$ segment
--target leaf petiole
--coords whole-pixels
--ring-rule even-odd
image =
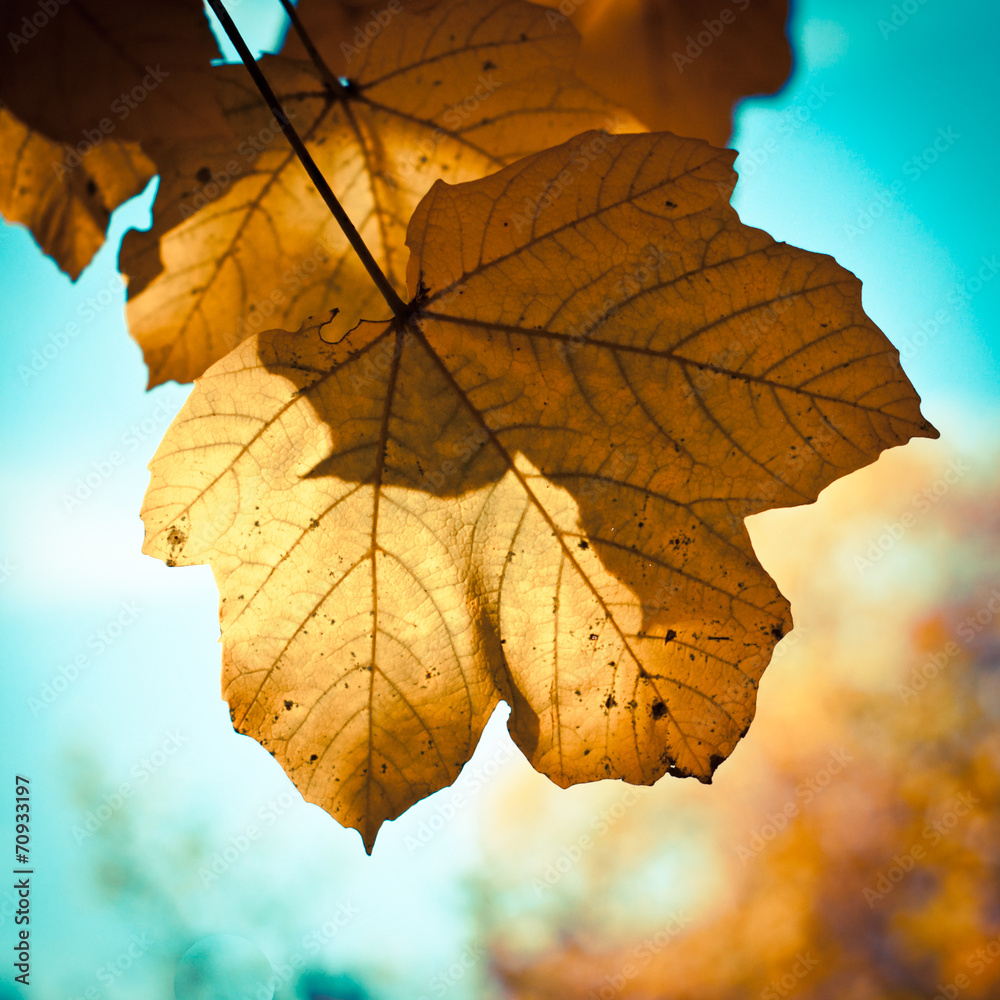
[[[307,54],[313,63],[323,76],[331,90],[341,96],[345,94],[347,89],[337,76],[331,71],[316,48],[300,19],[297,10],[290,0],[279,0]]]
[[[374,258],[351,220],[330,187],[270,86],[221,0],[207,0],[210,6],[217,16],[259,91],[275,117],[310,178],[397,319],[406,319],[411,311],[399,296]]]

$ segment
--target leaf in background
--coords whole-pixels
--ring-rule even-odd
[[[435,179],[470,180],[591,127],[635,127],[636,123],[571,75],[578,39],[570,24],[551,29],[541,9],[521,0],[486,0],[473,6],[461,0],[447,0],[428,8],[404,8],[359,56],[347,94],[331,89],[313,65],[280,57],[265,58],[260,65],[317,162],[390,280],[404,289],[405,231],[414,207]],[[148,147],[162,177],[150,233],[127,233],[119,262],[130,277],[129,327],[145,351],[152,386],[171,378],[190,382],[247,336],[273,325],[294,328],[309,316],[338,306],[341,328],[385,314],[385,308],[268,111],[253,90],[242,67],[216,69],[220,98],[238,142],[223,138],[215,142]]]
[[[111,212],[119,205],[141,191],[156,171],[137,143],[107,139],[80,155],[28,128],[6,109],[0,106],[0,213],[10,221],[23,223],[29,228],[43,251],[54,259],[61,269],[75,281],[103,243]]]
[[[34,0],[0,0],[0,31],[14,52],[0,61],[0,98],[23,123],[55,140],[75,145],[101,136],[124,140],[141,140],[161,136],[217,135],[226,125],[207,87],[212,59],[220,56],[200,0],[54,0],[46,6]]]
[[[154,458],[144,510],[147,552],[175,564],[211,563],[220,589],[225,690],[237,729],[262,741],[308,798],[361,832],[369,851],[381,823],[457,777],[499,698],[511,703],[510,732],[534,765],[561,785],[607,777],[649,784],[668,771],[706,781],[750,725],[759,678],[775,643],[790,626],[787,603],[755,558],[742,519],[757,510],[812,501],[825,485],[914,436],[935,436],[898,364],[898,354],[861,309],[860,282],[828,257],[786,246],[741,223],[729,204],[733,153],[667,134],[614,136],[591,132],[471,183],[433,186],[409,224],[409,289],[420,306],[411,329],[371,322],[328,344],[325,321],[250,338],[201,378]]]
[[[583,37],[577,73],[590,84],[628,108],[650,128],[699,137],[722,147],[730,141],[733,105],[748,96],[774,93],[786,83],[792,67],[791,47],[785,32],[790,0],[580,0],[569,5],[568,15]],[[555,25],[567,14],[556,13],[548,15]]]

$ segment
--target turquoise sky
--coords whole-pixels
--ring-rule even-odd
[[[254,943],[276,970],[297,955],[314,970],[355,974],[379,998],[432,996],[434,978],[478,947],[469,879],[476,871],[484,805],[528,769],[495,717],[471,768],[490,766],[491,779],[450,819],[448,789],[425,801],[384,830],[370,860],[356,836],[301,800],[277,764],[258,745],[233,733],[219,690],[217,595],[207,567],[173,571],[141,555],[140,503],[149,476],[144,467],[189,389],[171,384],[148,393],[141,354],[125,329],[115,255],[124,230],[148,225],[151,190],[116,213],[108,243],[75,285],[59,272],[20,225],[0,227],[0,286],[5,320],[0,349],[0,470],[0,610],[8,720],[2,739],[5,774],[28,773],[34,794],[35,914],[33,1000],[64,1000],[92,989],[111,999],[168,997],[179,957],[202,937],[228,933]],[[736,205],[745,220],[788,242],[830,254],[863,279],[865,308],[898,347],[929,418],[954,442],[996,441],[1000,347],[1000,247],[996,123],[1000,10],[992,3],[925,1],[895,27],[892,3],[812,1],[799,4],[791,29],[799,57],[792,81],[781,96],[745,104],[732,143],[741,150]],[[711,876],[698,874],[699,845],[680,843],[654,876],[658,894],[692,907]],[[604,783],[563,794],[536,775],[540,795],[563,796],[573,810],[593,809],[611,793]],[[233,11],[261,43],[275,29],[258,0],[246,0]],[[484,996],[481,961],[447,987],[450,999]],[[261,834],[211,881],[197,874],[244,839],[251,825]],[[96,471],[100,482],[81,503],[67,501],[77,482]],[[0,939],[7,948],[11,923],[0,889]],[[104,804],[111,817],[91,834],[85,820]],[[279,979],[277,998],[294,997],[293,978]],[[0,966],[0,998],[13,981],[7,964]],[[131,785],[119,806],[109,807],[123,781]]]

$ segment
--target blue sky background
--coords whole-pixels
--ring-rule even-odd
[[[352,974],[374,998],[492,996],[479,938],[483,906],[504,906],[475,890],[490,816],[530,788],[531,801],[584,818],[621,795],[622,786],[605,782],[564,793],[533,772],[509,742],[500,712],[458,786],[468,801],[456,808],[453,789],[439,792],[384,829],[369,859],[358,837],[300,798],[280,768],[258,744],[234,734],[219,688],[217,595],[207,566],[174,571],[142,555],[139,509],[148,478],[145,466],[189,389],[171,384],[147,393],[142,353],[127,334],[115,256],[124,230],[148,225],[152,189],[117,212],[107,245],[75,285],[60,273],[21,226],[0,227],[0,281],[6,332],[0,343],[0,470],[0,598],[7,719],[2,738],[5,782],[16,772],[30,776],[33,799],[33,989],[17,993],[9,963],[0,964],[0,994],[47,1000],[169,997],[178,960],[199,939],[225,933],[252,943],[278,973],[277,998],[296,996],[295,977],[281,971],[296,959],[319,974]],[[779,97],[746,102],[733,139],[741,178],[734,201],[743,218],[788,242],[831,254],[863,280],[866,310],[904,354],[904,366],[947,446],[972,454],[997,442],[1000,270],[990,266],[1000,252],[996,123],[1000,13],[993,3],[926,1],[884,38],[892,4],[809,0],[798,5],[791,29],[798,58],[792,81]],[[655,891],[661,903],[696,909],[713,885],[703,843],[681,832],[641,883],[620,883],[608,898],[609,913],[621,924],[636,919],[635,894]],[[260,43],[281,27],[258,0],[244,0],[233,12]],[[557,891],[517,911],[527,939],[544,925],[544,908],[561,905]],[[0,942],[6,955],[12,936],[8,891],[0,888]],[[533,850],[530,814],[506,846],[514,854]],[[68,502],[77,482],[95,473],[99,482],[81,503]],[[0,803],[0,843],[10,843],[9,809]],[[478,767],[488,780],[475,792],[468,772]],[[647,794],[668,798],[673,783],[666,780]],[[114,797],[123,781],[132,784],[119,805]],[[209,941],[223,953],[237,943]]]

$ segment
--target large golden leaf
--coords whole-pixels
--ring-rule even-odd
[[[634,128],[636,123],[571,75],[579,38],[568,23],[552,30],[543,10],[522,0],[445,0],[432,6],[414,4],[393,17],[352,66],[351,86],[342,89],[309,63],[280,57],[265,58],[260,64],[318,164],[392,282],[404,289],[405,233],[413,209],[435,179],[470,180],[590,127]],[[151,232],[127,234],[121,256],[121,269],[130,276],[128,325],[144,350],[152,385],[172,378],[188,382],[250,334],[275,324],[292,329],[309,316],[337,306],[343,329],[385,313],[363,271],[241,67],[217,68],[218,93],[236,139],[147,146],[162,176]]]
[[[649,784],[667,772],[707,780],[745,732],[753,715],[757,683],[776,641],[791,627],[787,604],[754,556],[742,517],[760,509],[811,501],[826,484],[914,436],[935,436],[898,364],[898,354],[861,309],[860,283],[830,258],[781,244],[741,223],[729,204],[733,153],[667,134],[611,136],[592,131],[472,183],[433,186],[409,225],[409,288],[416,311],[409,322],[367,323],[329,343],[325,321],[249,338],[201,378],[151,463],[152,479],[145,503],[146,551],[174,564],[211,563],[220,589],[225,691],[238,729],[257,738],[278,758],[306,797],[361,831],[369,850],[381,823],[456,777],[499,698],[511,703],[510,731],[534,766],[562,785],[608,777]]]
[[[75,280],[103,243],[111,212],[127,199],[140,192],[156,171],[137,143],[107,139],[80,154],[56,143],[24,125],[4,107],[0,106],[0,213],[10,221],[23,223],[29,228],[43,251],[54,258],[59,267]]]

